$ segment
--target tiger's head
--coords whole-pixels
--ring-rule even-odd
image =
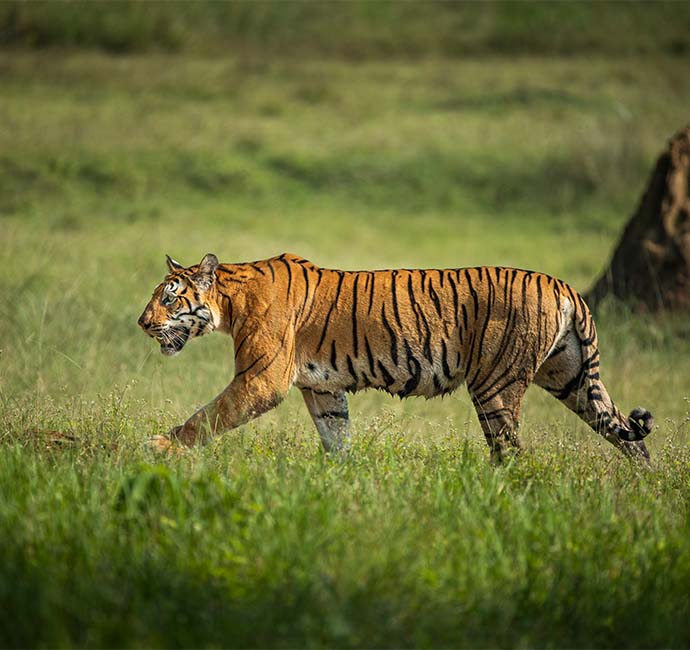
[[[162,355],[173,356],[180,352],[189,339],[211,332],[219,325],[221,317],[219,309],[214,297],[215,274],[219,263],[216,256],[209,253],[198,264],[187,269],[168,256],[166,258],[170,273],[165,278],[163,282],[156,287],[148,304],[138,319],[138,325],[149,335],[159,342]]]

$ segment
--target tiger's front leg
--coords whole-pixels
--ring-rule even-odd
[[[198,443],[206,443],[215,435],[242,425],[277,406],[284,398],[287,391],[265,382],[261,385],[253,385],[236,377],[226,389],[209,403],[197,411],[182,425],[171,430],[168,435],[172,439],[191,447]]]
[[[347,400],[345,393],[341,391],[334,393],[321,393],[305,388],[302,393],[306,405],[319,433],[325,452],[333,452],[348,451],[350,443],[350,425]]]
[[[169,432],[169,437],[188,446],[206,442],[215,435],[242,425],[277,406],[286,396],[292,381],[292,371],[294,364],[294,350],[292,337],[284,334],[278,341],[258,330],[247,337],[247,342],[235,359],[236,374],[229,386],[210,402],[196,412],[181,427],[176,427]]]

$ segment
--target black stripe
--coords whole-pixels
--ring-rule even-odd
[[[277,347],[277,351],[265,366],[258,371],[257,371],[255,376],[257,376],[269,369],[277,359],[283,351],[287,337],[288,331],[290,327],[289,322],[285,327],[280,344]],[[248,368],[242,372],[246,372],[250,369]],[[260,358],[262,358],[267,355],[263,354]]]
[[[239,377],[246,373],[250,370],[260,361],[266,356],[266,353],[265,353],[261,355],[256,359],[247,367],[241,371],[240,371],[235,374],[235,378]]]
[[[549,388],[548,390],[560,400],[566,399],[571,394],[573,390],[579,389],[583,382],[585,377],[586,369],[584,365],[583,365],[576,376],[571,379],[566,385],[559,389],[555,388],[553,389]]]
[[[576,314],[577,310],[578,301],[573,290],[569,285],[565,284],[564,286],[568,293],[572,302],[573,308]]]
[[[526,300],[527,287],[527,283],[529,279],[529,275],[525,272],[523,275],[521,286],[522,284],[522,307],[524,308]]]
[[[251,332],[245,335],[242,339],[235,347],[234,356],[236,357],[242,347],[249,337],[249,336]]]
[[[283,342],[278,347],[278,349],[274,355],[268,363],[256,373],[256,377],[257,376],[264,372],[271,367],[276,360],[279,356],[283,349]],[[284,338],[283,341],[284,343]]]
[[[348,419],[349,415],[347,411],[327,411],[323,413],[316,416],[317,418],[328,419]]]
[[[336,342],[334,338],[332,341],[330,360],[331,366],[332,366],[334,370],[338,371],[337,362]]]
[[[187,307],[188,313],[192,313],[193,310],[191,302],[186,296],[182,295],[178,295],[177,297],[184,302],[185,302]]]
[[[320,351],[321,348],[325,339],[331,315],[335,307],[335,303],[332,303],[327,314],[321,336],[316,351]]]
[[[304,312],[309,296],[309,281],[307,269],[302,265],[299,266],[303,269],[302,270],[305,283],[305,288],[304,299],[298,313],[297,318],[300,318]]]
[[[410,374],[410,378],[406,383],[402,391],[398,393],[400,397],[405,397],[415,390],[418,386],[421,374],[421,364],[412,354],[407,340],[404,340],[405,349],[407,357],[407,367]]]
[[[344,272],[340,271],[335,271],[338,275],[339,276],[339,280],[336,292],[335,299],[335,303],[336,305],[338,301],[342,290],[342,287],[345,275]]]
[[[289,263],[290,262],[286,261],[282,256],[277,259],[284,264],[287,270],[288,276],[288,282],[286,292],[286,297],[289,297],[292,281],[292,271]]]
[[[429,277],[429,291],[432,301],[433,302],[439,317],[439,319],[442,315],[440,301],[437,293],[433,287],[431,277]]]
[[[397,297],[396,280],[398,272],[394,270],[390,273],[392,273],[392,301],[393,305],[394,313],[398,326],[402,328],[402,324],[399,312],[398,305]]]
[[[474,331],[470,333],[469,345],[469,349],[466,361],[465,375],[466,377],[469,375],[472,368],[473,357],[475,340],[475,333]],[[472,387],[468,381],[467,384],[468,390],[472,391]]]
[[[423,312],[420,308],[419,310],[421,318],[426,330],[426,334],[424,344],[424,355],[432,365],[434,361],[431,349],[431,329],[429,324]]]
[[[358,346],[357,323],[357,303],[358,299],[357,292],[357,288],[360,274],[356,272],[353,287],[352,310],[352,322],[353,344],[353,352],[356,358],[358,355]]]
[[[376,373],[375,372],[373,355],[369,344],[368,339],[365,334],[364,338],[367,357],[371,374],[375,377]]]
[[[317,353],[321,348],[325,339],[331,315],[336,305],[341,291],[344,275],[342,271],[336,271],[339,275],[339,281],[334,302],[331,305],[327,314],[322,333],[319,343],[317,347]]]
[[[345,357],[347,358],[347,363],[348,371],[354,379],[355,387],[358,381],[358,377],[355,371],[352,359],[350,355],[349,354]]]
[[[483,386],[482,390],[473,390],[473,395],[484,403],[490,401],[509,386],[515,383],[519,379],[514,371],[516,363],[510,363],[505,366],[503,372],[488,386]],[[499,382],[507,378],[505,383],[499,386]]]
[[[408,295],[411,307],[415,316],[417,332],[421,338],[421,334],[422,335],[420,318],[419,311],[416,299],[414,293],[412,283],[412,274],[410,273],[408,277],[407,287],[408,289]]]
[[[588,400],[603,401],[602,399],[601,392],[598,386],[593,385],[588,387],[587,394]]]
[[[244,282],[243,280],[235,278],[231,276],[224,276],[220,279],[221,284],[228,282],[243,284]]]
[[[479,305],[478,302],[478,296],[476,290],[475,290],[470,277],[470,273],[469,269],[465,269],[464,272],[466,282],[473,299],[474,307],[474,314],[475,320],[477,317]]]
[[[505,407],[501,408],[491,411],[485,411],[481,410],[481,404],[478,410],[479,418],[487,422],[491,420],[502,419],[506,419],[506,416],[511,417],[510,409]],[[489,434],[493,437],[493,432]]]
[[[315,269],[318,275],[318,279],[316,284],[314,288],[312,300],[310,305],[309,310],[305,316],[304,323],[308,322],[310,317],[313,312],[314,307],[316,302],[317,291],[322,280],[323,275],[323,271],[319,268],[320,269]]]
[[[447,346],[445,340],[441,338],[442,354],[442,366],[444,375],[447,379],[452,380],[453,376],[450,371],[447,356]]]
[[[380,370],[386,387],[391,386],[395,381],[391,374],[388,371],[380,360],[378,362],[378,366]]]
[[[389,335],[391,343],[391,357],[395,366],[399,365],[398,364],[398,356],[397,341],[396,336],[386,316],[385,311],[385,303],[382,302],[381,314],[382,320],[383,325]]]
[[[547,360],[553,358],[561,353],[567,349],[567,343],[559,346],[555,348],[547,358]]]

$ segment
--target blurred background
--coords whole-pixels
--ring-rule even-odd
[[[557,55],[687,55],[690,47],[688,42],[689,12],[686,3],[672,2],[471,2],[374,2],[367,0],[351,0],[347,2],[315,2],[295,0],[280,2],[216,2],[212,0],[179,3],[122,1],[93,3],[75,0],[60,3],[40,1],[32,2],[4,2],[2,9],[2,44],[38,48],[61,46],[98,49],[119,54],[155,50],[213,55],[246,54],[291,57],[337,57],[352,61],[388,57],[443,56],[454,58],[514,54]]]
[[[286,251],[298,253],[323,266],[347,268],[448,267],[488,264],[519,266],[558,275],[584,292],[605,266],[622,226],[635,208],[658,153],[689,117],[690,3],[669,2],[489,2],[355,2],[5,2],[0,5],[0,258],[3,270],[0,311],[0,391],[5,400],[68,400],[125,391],[148,409],[161,409],[151,426],[166,429],[221,389],[232,374],[230,341],[219,336],[191,345],[178,359],[166,360],[136,327],[136,318],[165,272],[165,253],[189,266],[211,251],[224,262],[260,259]],[[639,401],[680,422],[687,412],[688,371],[677,362],[688,354],[687,326],[683,318],[633,318],[624,308],[613,306],[599,314],[604,379],[625,408]],[[469,422],[474,417],[465,395],[441,409],[413,402],[393,408],[419,415],[422,429],[451,416]],[[569,417],[558,404],[532,394],[534,422]],[[376,412],[383,403],[376,395],[353,398],[355,413]]]

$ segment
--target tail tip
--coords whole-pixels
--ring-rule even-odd
[[[630,413],[628,417],[631,431],[635,436],[635,439],[639,440],[647,436],[652,430],[654,423],[652,414],[646,409],[642,407],[635,407]]]

